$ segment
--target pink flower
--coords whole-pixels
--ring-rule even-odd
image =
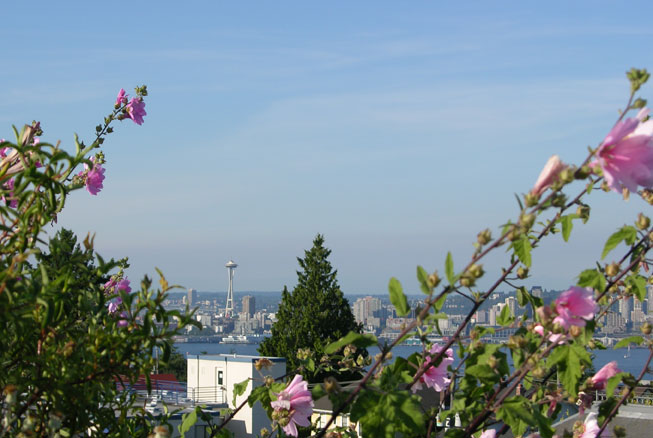
[[[483,431],[479,438],[495,438],[496,436],[496,430],[492,429],[487,430]]]
[[[426,387],[433,388],[437,391],[443,391],[449,384],[451,380],[448,376],[447,369],[448,365],[453,363],[453,349],[447,349],[438,366],[429,366],[432,360],[432,356],[427,356],[423,366],[428,368],[426,370],[419,379],[412,387],[412,392],[414,393],[422,388],[422,384],[426,385]],[[430,350],[430,354],[434,355],[441,352],[444,348],[440,345],[434,344]]]
[[[145,110],[145,102],[140,98],[132,98],[129,102],[126,107],[128,112],[129,117],[137,124],[140,125],[143,123],[143,117],[147,114]]]
[[[553,322],[559,324],[566,330],[573,326],[585,327],[586,320],[593,319],[595,312],[599,309],[594,297],[594,291],[589,288],[584,288],[573,286],[564,292],[556,299],[555,304],[556,311],[558,315]]]
[[[128,100],[128,96],[125,91],[125,90],[121,88],[116,99],[116,101],[115,105],[118,107],[122,105],[122,104],[126,104]]]
[[[310,391],[308,390],[307,383],[303,380],[301,375],[296,375],[290,383],[281,393],[277,394],[277,400],[271,402],[271,405],[274,410],[279,423],[286,434],[297,437],[298,433],[296,425],[309,427],[311,424],[309,419],[312,414],[314,405]]]
[[[105,178],[104,173],[105,171],[100,164],[93,164],[93,166],[89,171],[87,164],[86,167],[87,171],[85,184],[87,190],[90,194],[96,196],[103,187],[103,181]]]
[[[107,306],[109,313],[113,314],[117,311],[122,303],[122,299],[119,296],[115,298],[111,300],[110,300]]]
[[[126,318],[128,317],[128,316],[127,312],[123,311],[120,315],[120,319],[118,320],[117,325],[119,327],[124,327],[128,325],[128,322]]]
[[[596,414],[592,412],[587,415],[582,426],[582,432],[579,438],[597,438],[598,433],[600,428],[597,421]]]
[[[126,292],[127,293],[131,293],[130,282],[127,278],[124,278],[117,282],[116,286],[116,290],[118,291],[122,290]]]
[[[552,333],[550,333],[547,337],[548,341],[554,344],[564,344],[565,342],[564,338],[564,334]],[[545,333],[544,328],[542,325],[538,324],[533,328],[533,331],[543,337],[545,337]]]
[[[608,379],[621,372],[621,370],[617,366],[617,361],[612,361],[602,367],[591,379],[595,389],[601,390],[605,389],[606,383]]]
[[[531,192],[533,195],[539,195],[555,182],[561,171],[568,167],[567,165],[563,163],[557,155],[553,155],[547,162],[541,172]]]
[[[653,120],[643,121],[648,115],[649,109],[644,107],[635,118],[630,118],[617,122],[602,143],[597,152],[596,160],[591,163],[591,167],[599,166],[602,170],[606,182],[612,190],[621,193],[623,186],[632,192],[637,192],[638,185],[647,188],[653,187]]]

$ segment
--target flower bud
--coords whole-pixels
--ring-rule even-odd
[[[613,277],[619,274],[620,270],[620,267],[618,263],[612,263],[608,265],[607,265],[605,269],[605,272],[608,277]]]
[[[534,377],[539,379],[543,378],[546,374],[546,369],[540,366],[536,366],[532,371],[532,373]]]
[[[648,189],[644,189],[641,193],[642,198],[651,205],[653,205],[653,190]]]
[[[562,193],[558,193],[553,196],[553,197],[551,201],[552,205],[556,207],[564,207],[566,203],[567,197]]]
[[[154,428],[155,436],[155,438],[168,438],[170,435],[168,428],[163,426],[158,426]]]
[[[472,287],[475,283],[475,281],[473,277],[467,276],[463,276],[460,280],[460,284],[464,287]]]
[[[534,223],[536,218],[535,214],[530,213],[529,214],[525,214],[521,215],[519,222],[521,226],[525,229],[530,229]]]
[[[492,369],[496,369],[498,363],[496,357],[492,355],[488,360],[488,364]]]
[[[561,171],[559,175],[559,179],[563,184],[567,184],[573,181],[574,179],[575,170],[568,167]]]
[[[441,280],[436,271],[433,274],[429,275],[428,280],[429,287],[434,288],[438,286]]]
[[[572,337],[576,337],[580,336],[583,332],[583,331],[582,327],[576,326],[575,325],[570,327],[569,332]]]
[[[490,229],[486,229],[477,234],[477,240],[480,245],[484,245],[490,242],[492,238]]]
[[[266,376],[264,380],[264,382],[265,386],[269,387],[273,384],[275,380],[274,378],[270,376]]]
[[[350,344],[346,346],[345,345],[344,351],[343,353],[345,357],[347,357],[355,353],[356,352],[356,348],[354,345]]]
[[[8,384],[3,390],[4,395],[5,393],[5,401],[9,406],[14,405],[17,400],[17,386],[16,386],[12,384]]]
[[[338,382],[334,377],[330,376],[324,379],[324,387],[326,392],[330,394],[335,392],[336,393],[340,392],[340,386]]]
[[[641,327],[641,330],[643,334],[647,335],[651,334],[652,330],[652,326],[649,322],[645,322]]]
[[[626,437],[626,430],[623,426],[615,425],[613,429],[613,431],[615,435],[616,438],[622,438]]]
[[[517,277],[520,279],[524,279],[528,277],[529,269],[522,266],[520,266],[517,271]]]
[[[269,436],[270,435],[270,431],[266,428],[264,427],[263,429],[262,427],[259,433],[261,437],[261,438],[265,438]]]
[[[526,206],[528,207],[532,207],[537,205],[539,201],[539,195],[538,195],[531,193],[527,193],[524,197],[524,201]]]
[[[590,211],[590,207],[586,205],[582,204],[577,207],[576,214],[581,219],[585,220],[589,219]]]
[[[484,273],[484,271],[482,265],[480,265],[472,264],[469,269],[468,271],[474,279],[480,278]]]
[[[575,171],[575,178],[580,180],[585,179],[591,174],[591,168],[587,165],[585,165]]]
[[[646,216],[641,213],[639,213],[638,218],[636,224],[637,228],[641,230],[645,230],[649,228],[650,224],[650,218]]]
[[[262,371],[260,370],[264,368],[269,370],[272,366],[273,365],[271,361],[269,359],[265,358],[261,358],[255,362],[255,367],[257,371]]]

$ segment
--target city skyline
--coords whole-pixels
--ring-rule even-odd
[[[71,150],[75,131],[88,142],[97,124],[110,111],[119,89],[148,84],[145,122],[140,128],[123,122],[107,140],[104,189],[95,197],[81,191],[73,194],[54,228],[70,227],[82,241],[88,232],[95,233],[95,249],[105,258],[130,257],[129,279],[136,285],[144,274],[156,277],[157,266],[171,283],[199,290],[224,289],[224,263],[232,258],[240,264],[234,286],[238,290],[280,289],[295,284],[296,261],[318,233],[324,234],[342,291],[383,293],[391,277],[398,277],[408,293],[420,293],[415,273],[416,265],[443,273],[446,254],[451,251],[457,268],[472,255],[476,234],[488,226],[496,234],[500,225],[518,213],[513,193],[527,193],[549,157],[557,152],[565,162],[578,163],[607,134],[626,101],[629,86],[623,73],[632,67],[653,69],[650,3],[574,2],[555,1],[542,5],[507,2],[500,7],[482,2],[460,4],[361,2],[258,4],[254,6],[199,1],[195,6],[159,4],[138,12],[127,2],[100,4],[72,1],[65,4],[5,4],[6,17],[29,17],[33,27],[9,18],[0,30],[5,65],[26,66],[20,69],[4,68],[0,75],[5,90],[0,105],[1,137],[12,138],[11,126],[41,119],[46,140]],[[562,290],[575,283],[579,271],[593,267],[609,234],[647,208],[638,198],[624,204],[617,194],[593,193],[590,223],[575,226],[568,245],[555,235],[534,252],[531,283]],[[503,251],[483,262],[487,276],[478,283],[485,289],[506,262]],[[640,94],[653,99],[650,84]]]

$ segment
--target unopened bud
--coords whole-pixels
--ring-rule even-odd
[[[158,426],[154,428],[155,438],[168,438],[170,435],[168,428],[163,426]]]
[[[643,334],[647,335],[651,334],[652,330],[652,326],[649,322],[645,322],[641,327],[641,330]]]
[[[616,438],[622,438],[626,437],[626,430],[623,426],[615,425],[613,429],[613,431],[615,435]]]
[[[520,266],[517,270],[517,277],[520,279],[524,279],[528,277],[529,269],[522,266]]]
[[[474,264],[470,266],[469,271],[468,271],[474,279],[481,278],[479,277],[483,276],[484,272],[482,265],[478,265]]]
[[[259,433],[261,437],[261,438],[265,438],[269,436],[270,435],[270,431],[267,428],[263,427],[265,428],[261,428]]]
[[[474,278],[472,277],[467,276],[463,276],[460,280],[461,285],[464,287],[470,287],[474,285],[475,283]]]
[[[340,391],[340,386],[338,382],[334,377],[330,376],[324,379],[324,387],[326,392],[330,394],[335,392],[336,393]]]
[[[564,207],[566,203],[567,198],[564,194],[560,193],[556,193],[553,198],[551,202],[553,206],[558,207]]]
[[[646,216],[641,213],[639,213],[638,218],[636,224],[637,228],[641,230],[645,230],[649,228],[650,224],[650,218]]]
[[[345,357],[347,357],[355,353],[356,352],[356,348],[354,345],[350,344],[346,346],[345,345],[344,351],[343,353]]]
[[[586,205],[579,205],[576,211],[576,215],[580,218],[584,220],[588,219],[590,214],[590,207]]]
[[[488,360],[488,364],[492,369],[496,369],[497,365],[497,361],[496,357],[492,355]]]
[[[531,193],[527,193],[524,197],[525,205],[528,207],[532,207],[537,205],[539,201],[539,195]]]
[[[581,327],[577,326],[571,326],[569,330],[569,332],[572,337],[576,337],[580,336],[583,332],[583,330]]]
[[[9,405],[13,405],[17,400],[17,386],[12,384],[8,384],[3,390],[3,392],[5,396],[5,402]]]
[[[266,376],[264,380],[264,382],[265,386],[269,387],[273,384],[275,380],[274,378],[270,376]]]
[[[612,263],[608,265],[607,265],[605,269],[606,276],[613,277],[617,275],[618,275],[620,271],[620,267],[618,263]]]
[[[563,184],[567,184],[573,181],[574,177],[575,169],[574,169],[567,167],[561,171],[559,175],[559,179]]]
[[[540,379],[544,377],[546,373],[546,369],[540,366],[537,366],[533,369],[532,373],[534,377]]]
[[[261,358],[255,362],[255,367],[257,371],[261,371],[261,369],[266,368],[264,369],[269,369],[271,368],[273,364],[272,363],[269,359],[265,358]]]
[[[432,288],[434,288],[438,286],[441,280],[436,271],[433,274],[429,275],[428,280],[429,286]]]
[[[63,353],[64,357],[68,357],[71,356],[73,352],[76,345],[75,341],[71,340],[66,343],[63,349]]]
[[[486,229],[477,234],[477,240],[480,245],[484,245],[490,242],[492,238],[490,229]]]
[[[653,190],[648,189],[644,189],[641,193],[642,198],[651,205],[653,205]]]
[[[591,168],[587,165],[585,165],[580,168],[576,170],[575,175],[574,175],[576,179],[584,179],[588,177],[591,173]]]

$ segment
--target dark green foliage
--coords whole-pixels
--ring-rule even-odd
[[[304,258],[297,258],[301,269],[297,271],[298,282],[291,294],[285,286],[276,321],[272,328],[272,336],[261,343],[258,351],[263,355],[269,356],[286,357],[289,371],[297,368],[301,362],[296,358],[298,349],[309,348],[318,362],[324,353],[325,346],[352,331],[360,333],[361,327],[356,323],[348,301],[340,290],[336,277],[337,271],[333,269],[328,259],[331,251],[323,246],[324,242],[323,236],[318,234],[313,242],[313,247],[305,253]],[[305,376],[309,379],[318,379],[317,377]]]
[[[186,357],[175,349],[171,354],[169,360],[166,362],[160,362],[159,365],[158,372],[161,374],[174,374],[178,381],[182,382],[186,382],[187,374],[187,362]]]

